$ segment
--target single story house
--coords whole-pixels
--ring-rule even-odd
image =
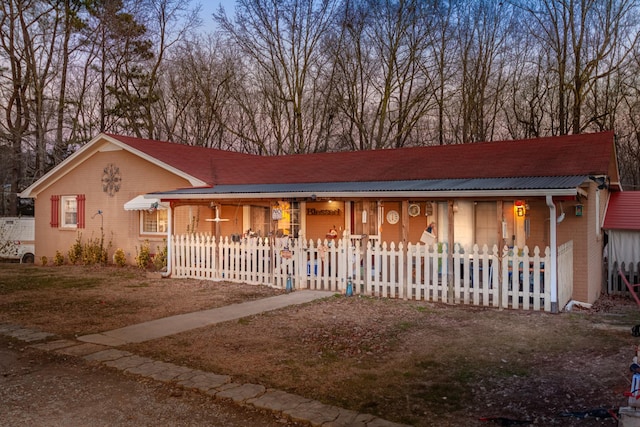
[[[362,151],[273,156],[260,156],[101,133],[21,193],[21,198],[35,198],[36,238],[36,258],[53,257],[56,251],[67,252],[79,235],[97,238],[103,229],[106,241],[124,250],[130,262],[145,239],[155,248],[173,235],[203,233],[236,241],[248,237],[289,237],[302,240],[320,241],[345,235],[376,246],[386,243],[419,244],[428,225],[434,223],[434,239],[447,247],[459,246],[469,251],[474,245],[512,249],[533,248],[550,251],[550,262],[546,270],[552,286],[556,286],[558,247],[572,242],[572,287],[570,298],[591,304],[603,290],[602,276],[603,235],[601,229],[605,209],[611,193],[620,189],[613,131],[523,140]]]

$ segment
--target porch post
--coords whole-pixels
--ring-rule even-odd
[[[553,201],[551,195],[546,195],[546,203],[550,210],[550,252],[551,267],[550,276],[551,284],[550,282],[551,300],[551,313],[558,313],[559,309],[558,304],[558,295],[557,272],[557,235],[556,207]]]
[[[454,200],[448,200],[448,232],[447,265],[447,284],[448,302],[453,305],[454,302],[454,277],[453,254],[455,241],[454,230]]]
[[[173,204],[171,201],[169,204],[167,216],[167,261],[166,259],[167,265],[167,271],[162,274],[163,277],[170,277],[172,270],[172,253],[173,251],[172,246],[173,220],[172,216]]]
[[[497,210],[497,215],[496,219],[497,223],[497,231],[498,253],[502,253],[505,246],[505,237],[503,233],[504,213],[504,203],[501,199],[496,202]],[[502,306],[503,287],[501,273],[500,275],[502,264],[502,258],[499,256],[491,261],[495,264],[491,267],[495,273],[492,274],[497,274],[498,280],[498,306],[500,309],[507,308]]]
[[[403,272],[402,277],[403,278],[402,282],[398,284],[400,288],[400,297],[407,300],[409,286],[408,285],[409,278],[408,267],[409,257],[407,252],[409,236],[409,215],[408,210],[409,204],[409,200],[402,200],[401,205],[401,229],[402,233],[401,240],[402,244],[401,246],[404,253],[402,264],[398,266],[399,270]]]

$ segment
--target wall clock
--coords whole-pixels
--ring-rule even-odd
[[[388,223],[391,224],[395,224],[399,222],[400,217],[399,213],[395,210],[391,210],[387,212],[386,218]]]
[[[113,197],[115,193],[119,191],[122,181],[121,174],[118,167],[114,163],[110,163],[103,169],[102,182],[102,187],[104,192]]]

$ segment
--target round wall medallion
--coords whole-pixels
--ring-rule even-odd
[[[119,191],[121,184],[122,179],[121,174],[118,167],[112,163],[110,163],[103,169],[102,182],[102,187],[104,192],[113,197],[115,193]]]
[[[408,212],[411,217],[415,217],[419,215],[420,213],[420,206],[417,204],[410,204],[408,208]]]
[[[391,224],[395,224],[399,222],[400,217],[399,213],[395,210],[391,210],[387,212],[386,218],[388,223]]]

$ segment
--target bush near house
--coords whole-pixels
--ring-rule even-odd
[[[166,269],[167,263],[168,249],[165,240],[162,248],[158,246],[155,254],[151,252],[150,241],[146,240],[142,243],[140,248],[136,247],[136,264],[139,269],[161,271]]]
[[[104,235],[101,235],[100,238],[91,238],[85,243],[83,243],[82,234],[78,233],[77,238],[67,253],[70,264],[76,264],[81,263],[86,265],[99,264],[107,265],[109,259],[108,252],[112,245],[109,241],[105,246]],[[61,265],[64,263],[64,259],[63,255],[56,251],[55,265]]]
[[[117,248],[113,256],[114,264],[119,267],[123,267],[127,265],[127,262],[125,253],[123,249],[121,248]]]

